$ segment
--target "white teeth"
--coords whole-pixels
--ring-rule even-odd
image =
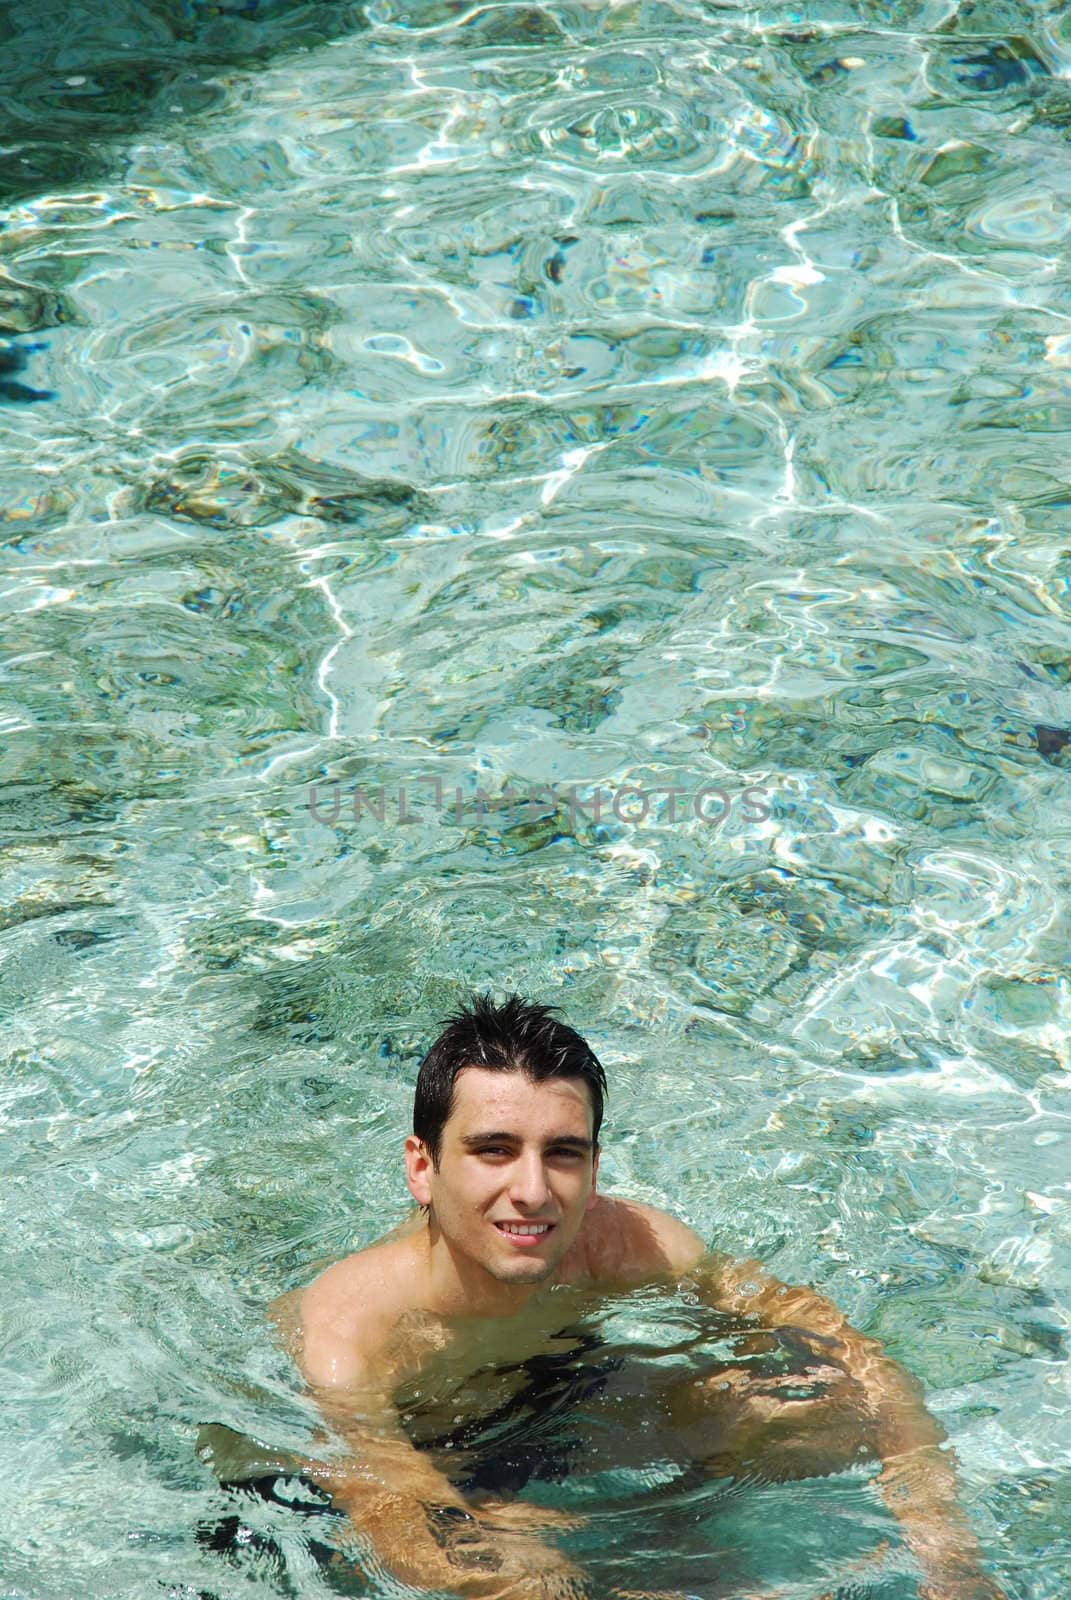
[[[521,1224],[499,1223],[498,1226],[502,1231],[527,1236],[541,1234],[549,1230],[549,1224]]]

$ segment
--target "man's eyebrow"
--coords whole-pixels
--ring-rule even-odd
[[[489,1131],[463,1136],[460,1143],[469,1148],[498,1143],[520,1144],[524,1141],[520,1135],[506,1131]],[[563,1134],[553,1136],[545,1141],[547,1146],[574,1148],[583,1152],[590,1152],[594,1146],[592,1140],[578,1136]]]

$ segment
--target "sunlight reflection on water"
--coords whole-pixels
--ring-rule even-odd
[[[149,6],[94,19],[44,6],[12,26],[0,316],[0,470],[5,544],[3,1003],[9,1457],[19,1472],[4,1578],[15,1595],[191,1595],[220,1580],[193,1535],[220,1497],[191,1442],[205,1420],[299,1449],[314,1421],[260,1320],[263,1302],[402,1213],[398,1155],[416,1061],[461,988],[511,985],[563,1006],[611,1070],[608,1185],[678,1210],[714,1241],[824,1289],[922,1378],[962,1462],[967,1507],[1010,1596],[1057,1600],[1068,1574],[1067,1250],[1069,594],[1064,443],[1071,428],[1067,149],[1071,30],[1062,4],[715,6],[702,3],[296,6],[247,4],[183,22]],[[773,1514],[802,1583],[829,1583],[808,1540],[816,1513],[859,1531],[874,1507],[856,1480],[741,1493],[716,1526],[749,1581],[774,1580],[762,1543]],[[667,789],[768,792],[770,817],[666,815]],[[590,802],[599,788],[664,796],[643,822]],[[519,817],[477,801],[549,786]],[[348,797],[337,821],[309,809],[311,786]],[[290,1536],[302,1594],[327,1591]],[[354,790],[388,799],[353,816]],[[266,1566],[249,1592],[282,1593]],[[912,1593],[908,1574],[866,1592]]]

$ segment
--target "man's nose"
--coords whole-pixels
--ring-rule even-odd
[[[534,1153],[529,1157],[523,1157],[517,1161],[511,1174],[510,1194],[514,1202],[531,1212],[542,1206],[549,1196],[549,1190],[544,1163],[540,1155]]]

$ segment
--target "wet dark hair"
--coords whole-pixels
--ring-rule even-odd
[[[603,1067],[581,1036],[553,1015],[559,1008],[533,1004],[513,993],[499,1006],[490,995],[472,996],[468,1007],[443,1020],[444,1029],[425,1057],[419,1070],[414,1099],[413,1131],[426,1147],[437,1169],[442,1131],[452,1110],[455,1079],[466,1067],[525,1074],[534,1084],[557,1078],[580,1079],[588,1086],[593,1112],[593,1141],[597,1147],[607,1083]]]

